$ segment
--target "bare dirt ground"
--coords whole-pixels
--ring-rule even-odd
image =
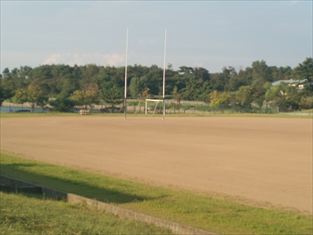
[[[159,118],[130,118],[126,121],[121,117],[91,117],[47,117],[25,118],[10,118],[1,120],[1,149],[23,154],[30,158],[48,162],[94,170],[100,172],[138,179],[164,185],[173,185],[189,189],[205,192],[214,192],[241,197],[255,201],[264,202],[269,202],[274,205],[294,208],[312,213],[312,119],[215,117],[197,118],[188,117],[168,118],[163,121]]]

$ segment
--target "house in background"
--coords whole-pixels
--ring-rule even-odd
[[[277,86],[281,84],[287,84],[288,86],[295,87],[301,90],[302,89],[304,89],[304,87],[308,80],[306,79],[298,80],[292,79],[288,79],[290,80],[279,80],[272,83],[273,86]]]

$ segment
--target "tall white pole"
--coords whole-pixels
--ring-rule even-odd
[[[124,80],[125,78],[124,87],[124,119],[126,119],[127,109],[127,75],[128,59],[128,29],[127,27],[126,34],[126,45],[125,62],[125,76]]]
[[[166,65],[166,43],[167,31],[165,28],[164,37],[164,56],[163,60],[164,58],[163,63],[163,120],[165,116],[165,81]]]

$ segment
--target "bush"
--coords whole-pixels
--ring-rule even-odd
[[[71,100],[67,98],[58,98],[50,102],[50,105],[52,105],[54,111],[67,112],[72,112],[74,107],[74,102]]]
[[[300,108],[303,109],[309,109],[313,108],[313,96],[308,96],[310,97],[302,97],[300,101]]]

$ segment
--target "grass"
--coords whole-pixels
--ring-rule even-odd
[[[77,113],[71,113],[55,112],[37,113],[26,112],[24,113],[13,113],[15,112],[5,113],[3,112],[2,114],[0,111],[0,118],[6,118],[25,117],[43,117],[60,116],[79,116],[79,114]]]
[[[313,110],[305,110],[303,111],[292,112],[270,113],[269,114],[263,113],[245,113],[225,111],[225,112],[220,111],[212,112],[205,112],[183,113],[176,113],[167,114],[167,118],[174,117],[260,117],[283,118],[313,118]],[[45,113],[0,113],[0,118],[9,118],[24,117],[22,118],[31,117],[47,117],[62,116],[66,117],[67,116],[81,116],[77,113],[73,113],[51,112]],[[91,113],[91,115],[84,116],[86,117],[92,116],[115,117],[124,117],[124,114],[120,113]],[[142,114],[128,113],[127,116],[130,117],[143,117],[146,115]],[[161,114],[149,114],[148,117],[161,117]]]
[[[30,234],[34,235],[39,234],[123,234],[127,235],[142,234],[171,234],[169,231],[161,229],[157,227],[127,220],[122,220],[114,216],[82,206],[68,204],[62,201],[42,200],[31,195],[15,194],[4,193],[0,192],[0,234]]]
[[[261,208],[243,203],[237,200],[224,197],[196,193],[188,191],[158,187],[137,182],[75,169],[71,168],[42,163],[35,161],[26,160],[8,153],[2,153],[0,174],[39,184],[62,191],[74,193],[107,202],[116,204],[124,208],[128,208],[165,219],[174,221],[222,234],[312,234],[313,227],[311,215],[281,209],[267,208]]]

